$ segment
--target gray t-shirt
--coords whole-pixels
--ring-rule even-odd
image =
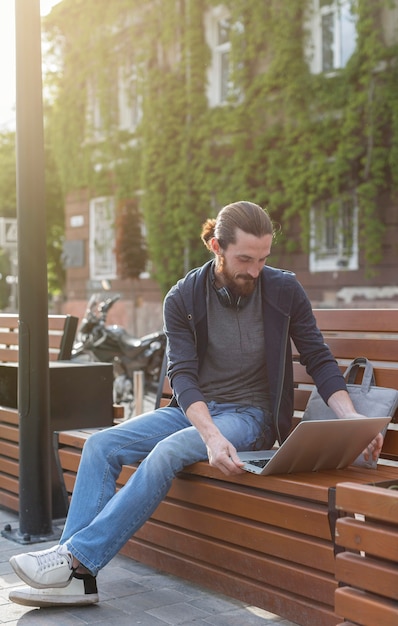
[[[207,402],[212,400],[220,403],[229,402],[261,407],[269,411],[270,406],[269,391],[267,378],[262,309],[261,302],[261,285],[259,280],[256,288],[246,305],[240,310],[225,307],[220,303],[209,278],[207,293],[208,336],[208,346],[205,359],[199,374],[199,384]]]

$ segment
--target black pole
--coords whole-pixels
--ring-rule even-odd
[[[49,395],[48,312],[45,197],[44,170],[44,144],[42,86],[40,0],[15,0],[16,56],[16,122],[18,252],[19,340],[18,399],[20,438],[19,515],[20,533],[27,541],[52,533],[50,424]]]

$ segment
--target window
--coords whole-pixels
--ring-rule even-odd
[[[118,124],[118,89],[106,89],[104,86],[105,82],[93,75],[87,82],[87,100],[86,113],[87,135],[86,139],[90,142],[93,141],[100,142],[104,140],[108,132]],[[111,77],[106,77],[110,81]]]
[[[87,111],[86,118],[88,130],[87,140],[99,139],[101,134],[103,123],[100,104],[99,100],[96,95],[96,91],[93,80],[90,80],[87,85]]]
[[[226,103],[232,91],[232,83],[230,79],[231,72],[230,61],[231,39],[231,22],[228,13],[221,7],[217,7],[206,15],[205,22],[206,38],[211,51],[211,63],[208,69],[208,99],[210,106],[215,106]]]
[[[219,72],[219,99],[221,103],[226,102],[228,96],[230,85],[229,77],[230,75],[230,49],[231,45],[230,40],[230,20],[228,19],[218,20],[217,27],[217,43],[215,49],[216,56]]]
[[[310,264],[310,272],[354,270],[358,269],[358,212],[357,207],[352,199],[331,203],[324,203],[314,208],[311,212]]]
[[[130,76],[126,75],[126,71],[121,69],[119,76],[119,89],[118,93],[119,103],[119,125],[120,129],[132,132],[135,130],[142,118],[142,97],[139,88],[139,77],[136,66],[133,66]]]
[[[356,42],[356,18],[351,11],[351,0],[314,0],[314,11],[310,22],[311,37],[313,46],[310,64],[312,73],[330,73],[345,66],[355,50]]]
[[[89,240],[90,260],[90,279],[113,279],[116,275],[116,260],[114,252],[115,239],[114,224],[114,199],[103,197],[90,200],[90,236]]]

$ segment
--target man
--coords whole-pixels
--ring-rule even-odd
[[[264,266],[271,252],[274,230],[269,214],[256,204],[243,201],[224,206],[215,220],[210,219],[203,225],[202,240],[215,257],[202,267],[191,271],[170,290],[164,301],[164,320],[167,339],[168,372],[174,395],[170,406],[153,411],[91,436],[84,448],[69,512],[59,546],[47,550],[14,556],[10,561],[15,571],[28,586],[11,591],[10,600],[30,606],[80,605],[98,602],[96,575],[147,520],[167,493],[175,476],[185,466],[204,459],[227,475],[243,473],[238,450],[269,448],[285,439],[291,426],[293,407],[293,380],[290,340],[294,341],[301,358],[322,396],[339,418],[357,415],[346,390],[345,381],[317,326],[306,294],[292,273]],[[116,492],[115,483],[123,465],[143,461],[124,487]],[[377,456],[383,443],[380,435],[365,453]]]

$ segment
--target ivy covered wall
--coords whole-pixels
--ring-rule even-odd
[[[48,65],[57,69],[48,75],[48,88],[53,101],[47,127],[64,192],[87,187],[92,195],[117,194],[120,198],[139,197],[147,230],[149,255],[163,293],[188,270],[208,258],[199,236],[202,221],[226,203],[244,198],[269,207],[273,219],[283,225],[277,248],[281,251],[309,250],[310,209],[323,201],[355,194],[359,209],[359,234],[367,272],[375,271],[381,255],[384,227],[379,218],[378,199],[383,196],[395,197],[398,183],[398,90],[397,37],[387,44],[381,20],[396,3],[386,0],[353,0],[351,8],[357,19],[357,48],[344,69],[329,75],[311,73],[304,53],[309,44],[308,24],[313,0],[225,0],[232,22],[240,27],[232,29],[232,90],[229,103],[221,107],[209,108],[206,96],[207,73],[211,54],[205,38],[204,20],[205,12],[220,3],[210,0],[155,0],[143,3],[134,0],[64,0],[47,17],[44,28],[50,47],[47,53]],[[142,116],[134,134],[120,129],[117,112],[120,72],[131,72],[133,66]],[[300,221],[300,237],[289,237],[290,224]]]

